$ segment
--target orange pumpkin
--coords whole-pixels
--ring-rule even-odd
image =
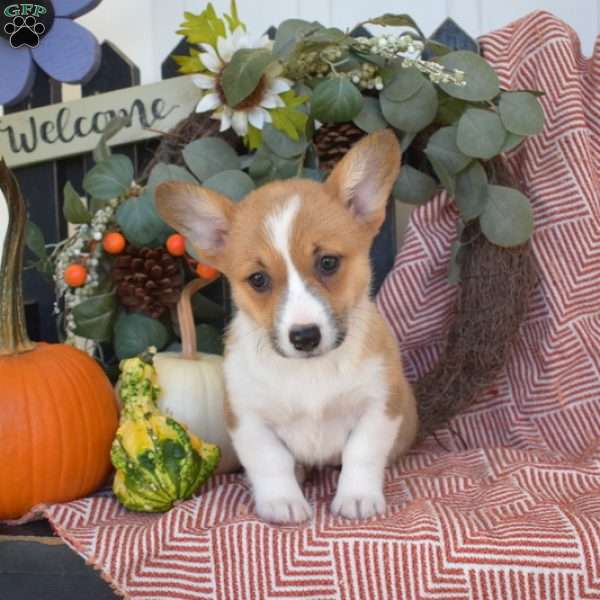
[[[93,359],[83,352],[67,345],[34,343],[29,340],[26,333],[21,281],[21,274],[26,214],[25,205],[16,181],[2,160],[0,166],[0,203],[5,199],[8,205],[9,217],[0,266],[0,520],[20,518],[38,503],[69,501],[93,492],[105,481],[110,472],[110,448],[117,426],[118,415],[113,389],[106,375]]]

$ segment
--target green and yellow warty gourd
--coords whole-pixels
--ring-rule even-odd
[[[116,471],[113,487],[114,492],[121,503],[130,510],[145,512],[163,512],[169,510],[175,503],[188,499],[214,472],[219,462],[220,452],[216,445],[204,442],[172,418],[161,413],[156,403],[160,393],[156,370],[152,363],[152,355],[122,361],[119,391],[123,406],[119,428],[111,449],[111,458]]]

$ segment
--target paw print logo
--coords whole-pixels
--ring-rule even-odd
[[[18,48],[22,46],[27,46],[31,48],[36,48],[40,40],[40,36],[44,34],[45,30],[44,24],[39,22],[34,16],[30,15],[26,17],[16,16],[10,22],[5,24],[4,28],[4,32],[11,37],[9,39],[10,45],[14,48]]]

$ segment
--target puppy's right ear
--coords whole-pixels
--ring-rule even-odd
[[[192,184],[177,182],[165,182],[158,185],[156,192],[156,205],[158,212],[164,221],[184,236],[192,245],[200,257],[207,263],[220,269],[223,265],[225,249],[235,207],[232,201],[217,192]]]

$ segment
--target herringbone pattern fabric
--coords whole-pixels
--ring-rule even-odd
[[[542,100],[548,120],[544,132],[511,155],[511,166],[527,180],[535,211],[536,232],[532,243],[542,279],[510,361],[497,381],[469,412],[455,419],[453,425],[468,444],[465,451],[446,430],[439,433],[449,453],[429,439],[386,474],[387,515],[361,524],[331,517],[328,510],[338,473],[328,468],[305,486],[316,512],[312,523],[301,527],[278,528],[256,520],[249,491],[241,476],[217,477],[203,494],[162,516],[129,514],[108,494],[45,509],[60,534],[123,593],[134,599],[249,599],[302,598],[346,600],[429,599],[600,599],[600,183],[600,48],[591,62],[581,58],[575,33],[550,15],[538,12],[482,39],[485,55],[496,66],[505,87],[542,88],[548,93]],[[401,341],[409,376],[415,380],[432,366],[440,351],[455,291],[445,282],[449,252],[457,214],[444,196],[414,212],[406,243],[377,300]]]

